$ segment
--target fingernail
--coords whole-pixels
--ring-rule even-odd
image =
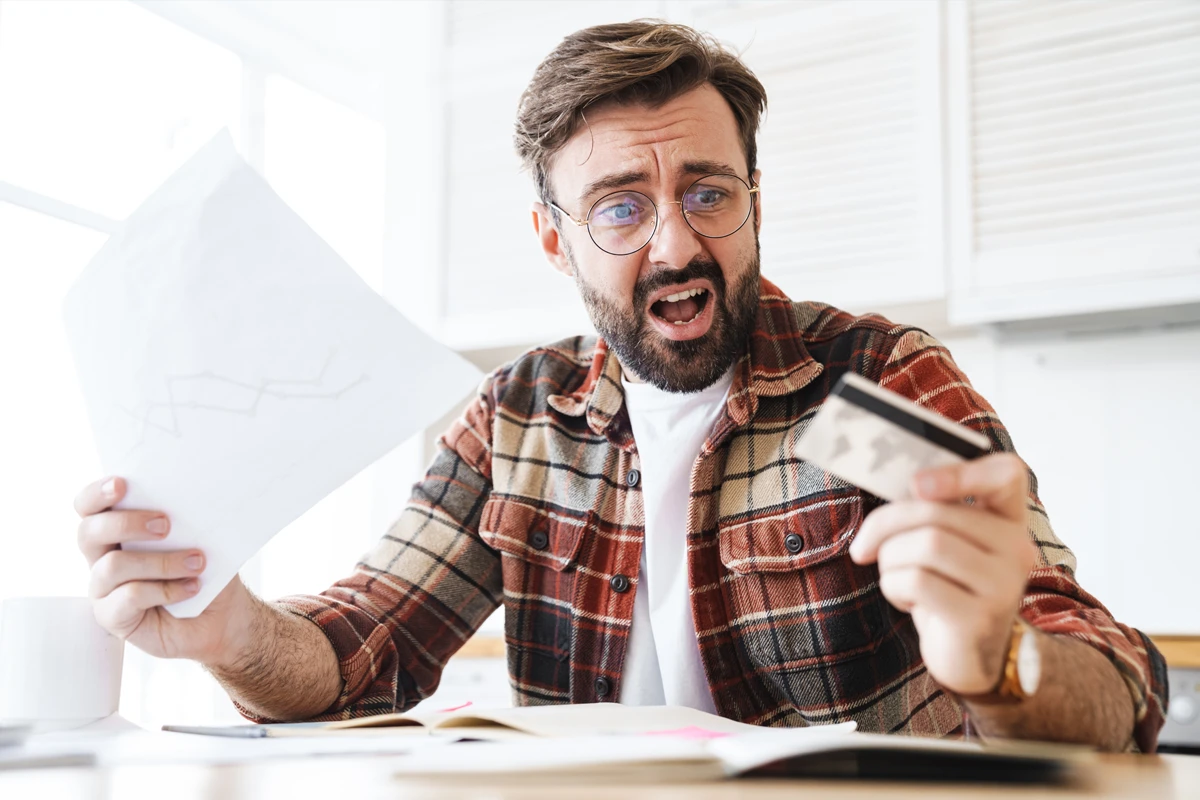
[[[917,476],[917,481],[920,494],[926,496],[938,494],[943,485],[943,482],[939,474],[934,473]]]
[[[184,564],[187,569],[194,571],[196,571],[202,568],[204,561],[203,556],[199,554],[194,554],[184,558]]]
[[[116,498],[116,488],[115,479],[110,479],[103,484],[101,489],[102,493],[106,498],[111,500]]]
[[[164,535],[168,532],[169,524],[167,520],[162,517],[157,517],[149,521],[146,526],[148,531],[156,535]]]
[[[195,579],[190,579],[184,582],[183,587],[184,591],[189,594],[195,594],[199,589],[199,581]]]

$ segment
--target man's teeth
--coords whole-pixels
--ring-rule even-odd
[[[669,302],[675,302],[701,294],[707,290],[700,288],[698,288],[687,290],[666,296],[661,300]]]

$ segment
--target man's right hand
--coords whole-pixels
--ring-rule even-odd
[[[157,657],[194,659],[207,665],[229,664],[236,658],[237,643],[247,641],[248,631],[236,629],[250,625],[255,599],[236,576],[199,617],[178,620],[162,607],[183,600],[197,593],[205,562],[204,554],[197,550],[165,551],[132,551],[120,549],[124,543],[167,540],[171,523],[165,514],[156,511],[113,509],[126,493],[126,482],[120,478],[105,478],[84,488],[75,499],[75,509],[82,518],[78,530],[78,544],[91,569],[89,593],[97,621],[108,631]]]

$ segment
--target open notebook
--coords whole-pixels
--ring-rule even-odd
[[[688,782],[749,777],[805,777],[1005,783],[1056,783],[1070,781],[1081,767],[1093,761],[1095,756],[1085,748],[1026,742],[989,744],[858,733],[840,726],[791,729],[766,729],[705,740],[692,740],[658,736],[574,737],[538,741],[535,748],[527,741],[468,743],[396,758],[397,776],[406,779],[500,783],[631,783]]]
[[[855,723],[784,729],[749,725],[688,708],[601,703],[482,710],[473,708],[442,712],[392,714],[344,721],[207,728],[165,726],[168,731],[262,738],[304,736],[393,735],[432,735],[457,739],[463,743],[396,756],[395,765],[400,776],[443,780],[534,781],[695,781],[747,776],[805,776],[1005,782],[1055,782],[1065,779],[1093,757],[1088,749],[1038,743],[1010,742],[991,744],[857,733]]]

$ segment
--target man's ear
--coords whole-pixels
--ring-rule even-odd
[[[761,191],[756,193],[755,198],[755,216],[754,221],[756,234],[761,234],[763,193]],[[756,169],[751,177],[754,186],[761,186],[761,170]]]
[[[541,202],[534,202],[531,208],[532,223],[540,245],[549,263],[559,272],[569,277],[573,277],[573,271],[565,253],[564,244],[555,225],[549,208]]]

